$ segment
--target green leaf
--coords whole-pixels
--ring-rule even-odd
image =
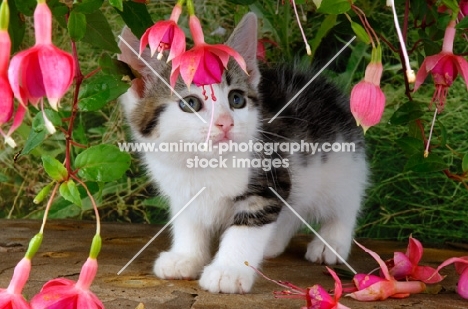
[[[67,28],[67,23],[66,16],[69,12],[69,8],[63,3],[58,0],[48,0],[47,3],[54,17],[63,28]]]
[[[468,172],[468,153],[464,155],[462,162],[462,168],[463,172]]]
[[[420,155],[423,150],[424,146],[424,144],[422,140],[414,137],[406,136],[396,140],[396,142],[401,149],[407,154],[405,155],[411,156],[415,154],[419,154]]]
[[[13,53],[20,50],[20,46],[23,40],[25,32],[25,21],[23,16],[23,19],[17,8],[15,1],[9,1],[10,16],[10,20],[8,29],[9,35],[11,40],[12,52]]]
[[[313,39],[310,44],[312,55],[314,55],[321,42],[333,27],[335,26],[337,17],[337,16],[332,14],[325,16],[325,17]]]
[[[102,5],[104,1],[102,0],[82,0],[80,1],[76,1],[73,6],[74,7],[73,9],[74,11],[86,14],[90,14],[96,12]]]
[[[78,108],[83,111],[95,111],[100,109],[110,101],[116,99],[126,91],[130,86],[129,84],[120,80],[118,76],[110,75],[96,75],[86,81],[80,91],[79,96]]]
[[[349,0],[322,0],[321,4],[317,11],[318,12],[328,14],[341,14],[347,12],[351,9],[351,4]]]
[[[84,36],[86,32],[86,17],[83,13],[77,12],[74,9],[70,14],[68,21],[68,26],[67,24],[69,34],[71,38],[74,42],[80,41]]]
[[[87,25],[85,34],[82,41],[90,44],[95,47],[115,53],[120,53],[120,50],[114,38],[114,35],[108,22],[106,18],[101,11],[98,10],[93,13],[86,15]]]
[[[366,44],[369,44],[370,42],[370,38],[368,34],[364,28],[359,24],[353,21],[351,21],[351,27],[353,31],[356,35],[358,39],[359,39]]]
[[[399,109],[395,111],[391,118],[390,117],[389,123],[393,125],[401,125],[409,123],[411,121],[421,118],[424,114],[424,113],[421,108],[421,105],[413,102],[408,102],[404,104],[399,108]]]
[[[358,69],[362,60],[364,59],[367,54],[368,45],[362,42],[358,42],[355,46],[349,46],[352,50],[351,54],[348,59],[348,62],[346,67],[346,71],[340,74],[337,79],[336,82],[341,85],[346,91],[350,91],[352,82],[353,81],[353,77]]]
[[[76,185],[73,180],[69,180],[65,182],[63,182],[60,186],[59,191],[62,197],[67,200],[81,207],[82,206],[82,202],[80,194]]]
[[[99,66],[104,73],[114,75],[127,76],[131,79],[133,79],[134,75],[130,67],[125,63],[119,60],[112,58],[109,54],[105,53],[103,53],[99,59],[99,63],[98,61]]]
[[[256,2],[256,0],[228,0],[229,2],[240,5],[250,5]],[[299,4],[298,2],[297,4]]]
[[[121,11],[123,11],[123,0],[109,0],[109,2],[112,6]]]
[[[430,152],[429,156],[425,159],[422,150],[421,152],[413,155],[409,158],[406,164],[404,169],[407,171],[413,171],[422,173],[427,172],[435,172],[443,170],[447,168],[446,162],[439,156]]]
[[[75,164],[75,168],[79,169],[79,176],[88,181],[105,182],[109,182],[121,178],[130,165],[131,158],[129,154],[121,151],[116,146],[104,144],[91,147],[85,150],[76,157]]]
[[[33,119],[32,124],[32,129],[31,129],[23,150],[21,151],[21,155],[25,155],[30,153],[34,149],[42,143],[48,134],[47,130],[44,124],[44,119],[42,113],[37,113]],[[58,113],[54,111],[49,109],[45,109],[44,111],[50,121],[57,127],[61,125],[62,120]]]
[[[140,38],[146,30],[154,24],[145,4],[131,1],[124,1],[123,4],[123,10],[116,10],[117,12],[122,18],[126,24],[131,30],[134,35]]]
[[[21,13],[27,16],[32,16],[34,12],[37,2],[36,0],[14,0],[16,6]],[[11,2],[13,1],[9,1],[10,6],[11,4]]]
[[[457,24],[455,28],[460,29],[464,29],[468,28],[468,16],[466,17],[465,17]]]
[[[66,169],[61,162],[60,162],[56,159],[48,155],[43,155],[42,158],[44,169],[49,176],[53,179],[59,182],[63,181],[68,175],[68,173]]]

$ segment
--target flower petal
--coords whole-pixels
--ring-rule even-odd
[[[48,46],[43,46],[38,52],[38,60],[40,65],[40,69],[42,73],[43,84],[46,95],[52,108],[57,109],[57,103],[64,95],[73,82],[75,67],[73,57],[69,54],[52,45]]]
[[[395,252],[394,255],[394,265],[389,271],[390,274],[398,280],[403,279],[412,274],[413,269],[413,265],[408,256],[404,254],[401,252]]]
[[[457,67],[459,72],[464,80],[467,87],[468,90],[468,63],[465,58],[464,58],[460,56],[455,56]]]
[[[380,257],[378,254],[371,250],[358,243],[355,239],[354,242],[366,252],[370,254],[378,263],[385,278],[385,279],[389,280],[393,279],[392,278],[389,273],[388,268],[385,263]]]
[[[465,269],[461,275],[457,285],[457,291],[459,295],[466,299],[468,299],[468,271],[465,267]]]
[[[445,276],[441,276],[434,268],[427,266],[416,266],[411,275],[411,279],[421,281],[425,283],[432,284],[437,283],[443,280]]]
[[[4,124],[10,120],[12,116],[14,108],[13,93],[7,78],[6,76],[0,76],[0,125]]]
[[[353,278],[353,282],[359,291],[366,288],[378,282],[384,281],[385,279],[378,276],[373,275],[369,274],[356,274]]]
[[[416,239],[411,236],[410,235],[406,254],[410,261],[415,265],[419,264],[423,254],[423,247],[421,243]]]
[[[333,278],[335,282],[335,286],[334,291],[335,300],[338,301],[342,294],[342,286],[340,278],[338,276],[335,271],[334,271],[328,267],[326,267],[326,268]]]

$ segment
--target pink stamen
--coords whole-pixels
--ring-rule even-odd
[[[212,101],[216,101],[217,99],[214,93],[214,91],[212,85],[212,84],[209,85],[211,90],[211,95]]]
[[[211,118],[208,130],[207,136],[205,142],[206,143],[208,143],[213,125],[214,121],[214,100],[212,100],[211,103],[212,110],[211,113]],[[209,98],[205,96],[206,99],[205,100]]]

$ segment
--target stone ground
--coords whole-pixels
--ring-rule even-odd
[[[100,297],[107,309],[127,308],[134,309],[142,302],[147,309],[186,309],[190,308],[199,309],[229,308],[234,309],[259,309],[263,308],[298,309],[305,305],[305,301],[294,299],[275,299],[272,292],[283,289],[261,278],[258,279],[251,293],[244,295],[210,294],[200,289],[196,281],[159,280],[152,273],[152,262],[159,252],[168,248],[169,243],[168,232],[163,232],[119,277],[117,273],[149,239],[159,231],[160,226],[116,223],[103,223],[102,230],[103,245],[99,259],[99,271],[91,289]],[[90,222],[61,220],[50,221],[46,227],[42,246],[33,261],[33,266],[29,281],[25,288],[24,293],[27,298],[32,297],[47,280],[58,277],[76,279],[82,265],[88,256],[89,246],[94,233],[94,224]],[[263,272],[272,278],[289,281],[301,287],[311,286],[318,283],[327,288],[333,288],[333,279],[324,274],[325,268],[320,265],[311,264],[303,259],[306,244],[312,236],[298,235],[293,240],[285,253],[277,258],[266,261],[263,267]],[[468,308],[468,300],[464,300],[455,293],[456,282],[458,278],[452,266],[442,271],[448,277],[441,283],[443,290],[437,295],[424,294],[414,295],[406,299],[394,299],[378,302],[363,303],[344,297],[341,302],[351,308],[373,308],[377,309],[398,308]],[[6,288],[11,277],[14,266],[23,256],[30,238],[39,230],[40,222],[23,220],[0,220],[0,287]],[[467,255],[466,251],[462,251],[448,248],[426,248],[423,261],[427,265],[436,266],[449,257]],[[384,258],[391,258],[393,251],[406,251],[406,243],[376,241],[361,239],[361,243],[380,254]],[[354,246],[349,262],[358,272],[366,272],[377,266],[371,257]]]

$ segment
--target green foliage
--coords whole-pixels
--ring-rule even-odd
[[[96,111],[101,109],[109,102],[116,99],[128,90],[129,84],[125,82],[121,81],[121,77],[117,75],[98,74],[89,79],[86,80],[79,94],[79,99],[78,108],[83,111]]]
[[[79,169],[79,175],[87,181],[104,182],[109,182],[114,181],[122,177],[123,173],[129,168],[131,159],[129,153],[121,152],[116,146],[104,144],[90,147],[82,152],[76,157],[75,164],[75,168]]]
[[[138,158],[133,158],[112,145],[127,139],[123,117],[114,100],[129,88],[133,73],[129,67],[116,59],[118,35],[124,23],[139,37],[156,21],[164,19],[170,14],[173,3],[142,3],[118,0],[80,0],[68,5],[58,0],[48,0],[48,4],[59,27],[54,27],[54,40],[69,52],[70,39],[76,43],[83,81],[77,89],[77,99],[71,94],[64,98],[59,113],[45,108],[45,113],[57,129],[57,133],[50,135],[45,128],[42,113],[31,107],[30,116],[17,132],[17,139],[22,140],[20,156],[8,148],[0,153],[0,198],[7,207],[0,209],[0,216],[39,218],[43,215],[43,207],[31,206],[30,200],[36,196],[35,201],[43,204],[56,184],[59,189],[50,213],[51,218],[88,218],[93,215],[91,198],[95,200],[104,219],[141,222],[164,223],[167,218],[168,202],[153,190],[138,163]],[[381,84],[387,96],[386,114],[381,124],[370,129],[366,136],[372,168],[373,179],[357,235],[384,238],[405,238],[411,233],[424,241],[465,240],[468,232],[464,206],[468,201],[468,194],[462,183],[451,179],[465,179],[468,172],[468,146],[464,138],[468,115],[462,98],[466,97],[466,89],[455,81],[444,111],[435,123],[429,156],[425,159],[424,152],[433,112],[427,109],[434,90],[430,78],[415,95],[402,77],[401,62],[391,12],[379,2],[360,1],[352,3],[365,11],[369,22],[382,37],[384,73]],[[304,12],[301,21],[314,58],[305,56],[304,44],[290,3],[258,0],[228,0],[230,1],[195,3],[203,24],[207,42],[222,43],[227,37],[206,35],[221,27],[226,28],[228,34],[247,11],[253,10],[260,19],[260,37],[276,42],[267,47],[267,66],[284,61],[295,61],[304,65],[325,63],[355,34],[361,42],[354,42],[326,73],[348,92],[357,81],[361,80],[370,57],[370,36],[348,0],[323,0],[319,8],[307,1],[295,1]],[[401,9],[399,21],[406,21],[409,26],[405,34],[413,68],[419,67],[425,57],[440,52],[445,28],[451,17],[447,13],[438,11],[436,5],[428,6],[426,0],[411,1],[408,16]],[[9,2],[11,13],[9,33],[12,39],[14,52],[35,43],[32,37],[24,37],[26,29],[32,28],[31,20],[36,0],[15,0]],[[468,50],[462,36],[456,36],[455,54],[466,54]],[[457,26],[458,31],[468,28],[466,17]],[[187,32],[187,18],[181,18],[180,25]],[[69,167],[64,163],[67,159],[72,163]]]

